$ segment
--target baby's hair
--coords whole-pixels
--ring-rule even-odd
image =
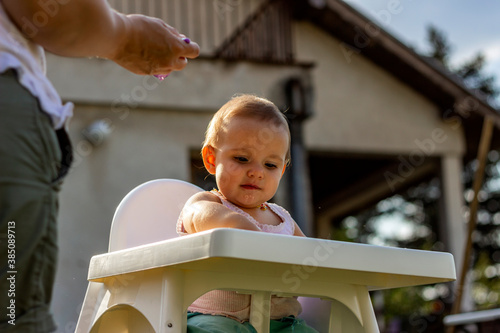
[[[216,147],[219,140],[220,134],[229,120],[235,117],[244,117],[256,119],[265,122],[271,122],[277,127],[282,127],[287,131],[289,139],[288,149],[286,154],[285,161],[288,164],[290,160],[290,134],[287,120],[284,114],[278,108],[275,104],[268,100],[254,95],[246,94],[242,94],[234,96],[215,113],[207,128],[205,139],[203,143],[203,147],[209,146]]]

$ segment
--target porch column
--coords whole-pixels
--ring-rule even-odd
[[[440,221],[439,230],[440,237],[446,246],[446,250],[452,253],[454,257],[457,273],[460,272],[463,260],[462,256],[466,238],[466,222],[463,215],[463,208],[465,204],[464,199],[464,190],[461,178],[463,170],[462,160],[462,156],[455,154],[442,155],[441,162],[442,196],[441,200],[442,214]]]
[[[287,180],[289,192],[287,196],[288,198],[290,213],[306,236],[314,236],[312,205],[312,197],[308,166],[307,151],[303,141],[303,122],[312,115],[311,98],[311,87],[304,84],[303,80],[299,78],[293,78],[286,82],[284,89],[289,109],[285,114],[289,121],[289,125],[291,136],[291,166],[287,176]]]
[[[457,277],[458,280],[459,278],[463,263],[464,247],[466,246],[467,228],[466,220],[463,215],[463,208],[465,204],[464,195],[464,190],[461,178],[463,171],[462,156],[455,154],[443,155],[441,161],[442,197],[441,202],[442,212],[440,221],[439,232],[440,236],[446,247],[446,250],[452,253],[454,257]],[[469,311],[473,310],[473,305],[470,294],[470,274],[463,286],[461,307],[462,311]],[[456,281],[453,285],[453,292],[456,288]]]

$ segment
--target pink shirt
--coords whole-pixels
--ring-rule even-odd
[[[214,315],[221,315],[241,321],[248,321],[250,314],[250,300],[251,296],[247,294],[239,294],[235,291],[213,290],[200,297],[188,307],[188,311]],[[211,191],[220,198],[222,204],[226,207],[245,216],[260,229],[264,232],[287,235],[294,235],[295,223],[291,216],[284,208],[272,203],[265,203],[282,221],[278,226],[262,224],[257,221],[251,216],[230,202],[220,193],[216,191]],[[298,316],[302,309],[300,304],[295,297],[283,297],[271,296],[271,311],[270,315],[271,319],[279,319],[289,316]],[[179,235],[186,235],[181,218],[177,223],[177,231]]]

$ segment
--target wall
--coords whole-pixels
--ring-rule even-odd
[[[307,69],[300,66],[281,66],[261,64],[246,62],[226,62],[221,60],[201,59],[190,60],[187,67],[182,72],[174,72],[161,83],[151,76],[141,76],[130,73],[112,62],[100,59],[73,59],[50,56],[47,60],[49,70],[48,75],[63,99],[84,104],[92,104],[104,105],[112,109],[116,114],[121,116],[128,110],[136,108],[137,106],[167,109],[184,109],[212,112],[226,102],[235,93],[251,93],[271,98],[274,93],[287,78],[294,76],[308,76]]]
[[[311,73],[314,89],[314,117],[307,122],[305,131],[307,145],[312,149],[354,153],[387,154],[408,153],[418,148],[417,143],[433,137],[434,130],[442,131],[440,136],[443,140],[432,150],[432,155],[438,155],[444,152],[462,154],[464,150],[463,132],[461,127],[455,128],[441,119],[439,110],[423,96],[372,63],[362,56],[362,49],[360,54],[348,50],[343,43],[308,23],[295,23],[297,57],[299,61],[314,61],[316,65]]]

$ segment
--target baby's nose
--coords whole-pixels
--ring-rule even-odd
[[[253,177],[262,178],[264,174],[263,169],[261,166],[255,165],[249,169],[248,174],[249,177]]]

